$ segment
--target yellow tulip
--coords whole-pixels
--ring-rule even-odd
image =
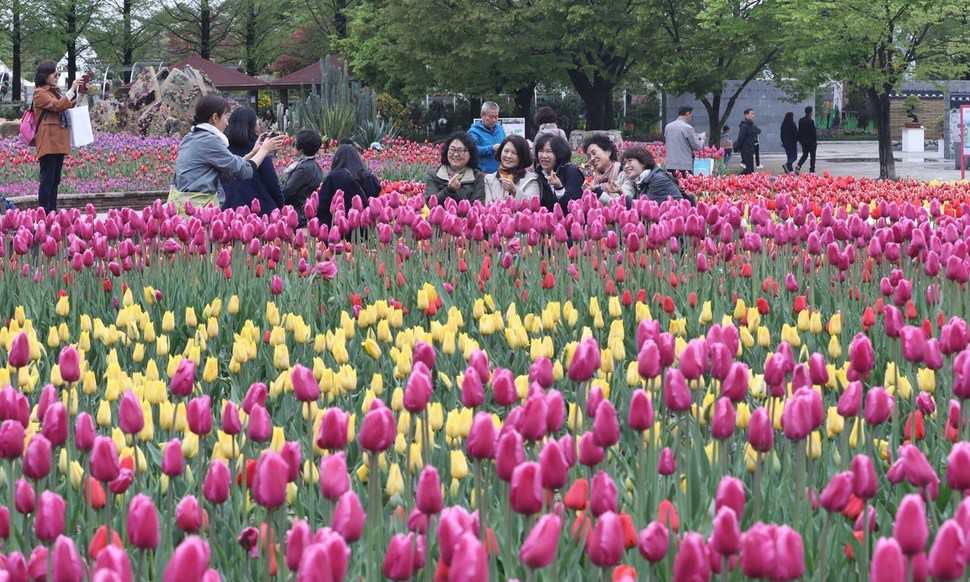
[[[66,317],[70,312],[70,304],[68,296],[64,295],[59,298],[56,304],[55,309],[56,314],[62,317]]]
[[[211,383],[217,379],[218,375],[218,362],[216,358],[212,357],[208,357],[206,360],[202,376],[204,382]]]
[[[841,434],[844,429],[845,418],[838,414],[836,405],[827,408],[826,427],[826,432],[827,438],[832,439],[837,435]]]
[[[829,334],[833,336],[837,336],[841,334],[842,330],[842,319],[841,312],[837,312],[831,316],[827,325],[827,330]]]
[[[917,384],[920,390],[933,394],[936,386],[935,371],[933,369],[925,368],[920,368],[917,372]]]
[[[796,322],[797,330],[801,332],[808,331],[810,327],[810,314],[807,309],[803,309],[798,313]]]
[[[705,325],[710,324],[713,319],[712,306],[712,301],[704,301],[698,320],[701,325]]]
[[[820,458],[822,450],[822,445],[820,432],[816,430],[812,432],[808,441],[808,454],[809,458],[814,459]]]
[[[389,471],[385,488],[385,493],[389,496],[397,495],[403,492],[404,486],[402,473],[398,463],[393,463],[391,466]]]
[[[770,332],[767,328],[763,326],[759,326],[757,329],[757,343],[760,347],[765,348],[769,348],[771,344]]]
[[[163,315],[162,322],[162,332],[169,333],[175,330],[175,326],[174,313],[171,311],[165,311]]]
[[[809,330],[813,335],[817,335],[821,333],[823,329],[823,324],[821,318],[821,314],[815,310],[811,315],[809,326]]]
[[[459,480],[463,479],[467,476],[469,471],[467,461],[463,451],[459,450],[452,450],[450,453],[450,474],[453,479]]]

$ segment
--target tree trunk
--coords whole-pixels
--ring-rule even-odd
[[[526,129],[526,135],[532,135],[535,128],[533,126],[533,101],[535,94],[535,83],[518,89],[515,93],[516,115],[525,119]]]
[[[876,115],[880,173],[880,179],[896,179],[894,155],[890,123],[890,93],[892,86],[884,86],[880,92],[872,86],[866,90],[867,98]]]
[[[66,44],[67,52],[67,86],[70,87],[73,83],[77,76],[77,59],[78,55],[77,44],[77,38],[78,34],[77,27],[77,3],[73,0],[70,3],[66,18],[67,22],[66,30],[68,40]]]
[[[721,138],[721,133],[724,123],[723,123],[730,113],[731,106],[722,114],[720,110],[721,106],[722,93],[719,91],[712,94],[711,99],[703,98],[702,102],[708,114],[708,145],[713,145],[718,144]]]
[[[22,58],[21,35],[21,24],[20,20],[21,4],[21,0],[13,0],[12,13],[12,86],[12,100],[16,102],[21,99]]]
[[[132,22],[132,8],[133,0],[123,0],[122,8],[123,26],[122,51],[122,65],[130,67],[133,63],[133,55],[134,49],[133,45]]]
[[[574,88],[582,99],[586,109],[587,117],[586,130],[601,130],[612,129],[614,122],[614,107],[612,97],[616,83],[594,73],[592,81],[582,70],[572,69],[567,71]]]
[[[256,57],[256,14],[255,0],[247,0],[247,11],[246,16],[245,39],[246,69],[247,75],[254,76],[257,74]]]
[[[347,37],[347,32],[348,18],[344,12],[349,2],[347,1],[335,2],[335,8],[333,18],[333,22],[334,30],[338,39],[343,39]]]
[[[202,58],[209,59],[211,52],[211,25],[212,16],[208,0],[201,0],[199,17],[200,31],[200,40],[199,53]]]

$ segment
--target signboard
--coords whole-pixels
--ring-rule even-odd
[[[526,138],[526,129],[525,118],[519,117],[517,118],[500,118],[499,121],[502,125],[507,136],[510,135],[518,135]]]
[[[693,174],[699,176],[709,176],[713,175],[714,169],[714,159],[708,158],[695,158],[693,161]]]
[[[961,180],[966,178],[966,172],[967,162],[970,157],[970,105],[961,105],[959,118],[960,124],[960,148],[959,152],[960,156]]]

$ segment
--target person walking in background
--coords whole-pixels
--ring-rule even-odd
[[[784,172],[789,173],[794,171],[793,165],[797,157],[798,129],[794,120],[794,116],[793,112],[787,112],[781,125],[780,132],[780,138],[786,154],[786,162],[783,166]]]
[[[61,178],[65,156],[70,153],[70,136],[65,112],[75,106],[78,92],[83,83],[80,79],[75,81],[71,89],[62,95],[57,87],[58,77],[55,63],[51,61],[42,61],[37,67],[34,81],[35,87],[32,106],[36,127],[35,141],[36,145],[36,156],[40,165],[39,205],[48,212],[56,211],[58,190]]]
[[[426,186],[425,197],[438,196],[439,202],[448,197],[457,200],[485,201],[484,175],[479,171],[478,150],[468,133],[454,133],[441,144],[440,164],[435,170],[429,171],[424,180]]]
[[[733,141],[729,135],[730,128],[727,124],[722,127],[721,133],[720,148],[725,152],[723,157],[725,169],[728,167],[733,151]]]
[[[754,122],[755,114],[754,110],[749,108],[744,111],[744,118],[740,124],[738,136],[734,146],[736,151],[740,153],[744,168],[741,174],[750,174],[754,172],[755,168],[754,151],[757,134],[760,130],[755,126]]]
[[[254,199],[259,201],[261,215],[267,215],[284,205],[280,183],[273,164],[273,155],[267,155],[258,166],[256,172],[249,178],[223,180],[222,185],[225,198],[222,204],[222,209],[232,209],[250,205]],[[256,132],[257,118],[255,111],[246,107],[240,107],[231,113],[225,135],[229,142],[229,151],[238,156],[243,157],[253,149],[259,137]]]
[[[693,116],[693,108],[689,106],[681,106],[678,112],[678,118],[667,125],[664,129],[664,138],[666,149],[666,156],[665,165],[667,170],[671,172],[681,172],[685,174],[692,174],[693,168],[694,152],[703,148],[706,140],[706,133],[698,134],[690,122]]]
[[[568,143],[568,138],[564,130],[558,127],[558,117],[555,111],[549,106],[543,106],[537,109],[534,117],[534,121],[538,128],[535,138],[535,142],[538,143],[539,139],[542,135],[549,134],[560,137]]]
[[[283,185],[282,190],[284,204],[292,206],[298,215],[300,226],[305,226],[306,220],[304,208],[307,200],[313,192],[317,190],[323,181],[323,173],[316,159],[317,154],[322,146],[322,141],[318,131],[305,129],[296,133],[294,146],[300,156],[283,171],[282,181]]]
[[[488,101],[482,104],[480,119],[474,121],[468,132],[476,143],[481,171],[487,174],[496,172],[499,167],[499,146],[505,140],[506,136],[503,126],[499,122],[499,107],[495,102]]]
[[[813,107],[807,106],[805,109],[805,116],[799,120],[797,138],[802,148],[802,155],[797,164],[797,171],[800,172],[803,165],[807,158],[810,158],[810,172],[815,174],[817,142],[818,140],[816,127],[813,116]]]
[[[359,196],[365,206],[370,198],[380,195],[381,185],[379,180],[369,169],[354,145],[342,144],[335,151],[331,164],[331,171],[321,185],[317,214],[321,224],[331,225],[333,218],[331,210],[331,205],[334,197],[338,191],[342,191],[345,211],[350,211],[354,197]]]

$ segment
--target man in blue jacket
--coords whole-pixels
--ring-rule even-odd
[[[497,171],[499,166],[498,161],[499,156],[498,149],[501,143],[506,137],[503,126],[499,122],[499,106],[494,102],[489,101],[482,104],[481,117],[472,124],[468,132],[476,144],[479,156],[479,163],[482,173],[493,173]]]

